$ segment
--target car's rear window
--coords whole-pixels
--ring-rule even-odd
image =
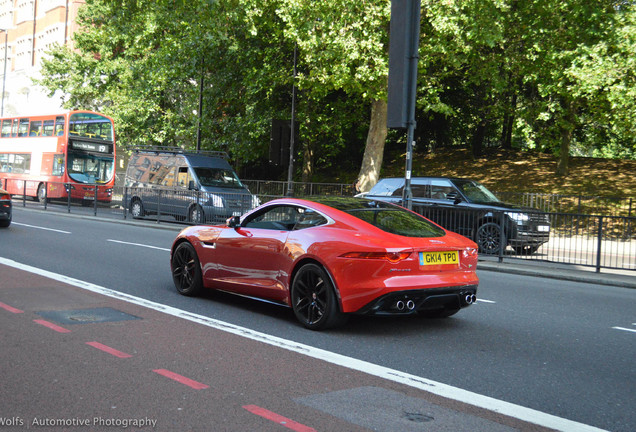
[[[444,230],[421,216],[407,210],[401,207],[385,202],[365,199],[349,198],[327,198],[316,201],[345,212],[387,232],[394,234],[410,237],[440,237],[445,235]]]

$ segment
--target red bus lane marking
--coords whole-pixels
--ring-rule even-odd
[[[252,413],[268,420],[272,421],[297,432],[318,432],[312,428],[299,423],[261,407],[254,405],[246,405],[242,407]]]
[[[209,386],[204,384],[175,373],[165,369],[156,369],[152,371],[161,375],[198,390],[209,388]]]
[[[69,333],[72,331],[56,325],[52,323],[45,320],[38,319],[33,321],[37,323],[53,330],[60,333]]]
[[[129,358],[133,356],[131,355],[123,352],[110,347],[95,341],[93,342],[86,342],[86,344],[93,347],[110,354],[119,358]]]
[[[23,313],[23,311],[12,307],[4,303],[0,302],[0,308],[4,309],[12,313],[16,314]]]

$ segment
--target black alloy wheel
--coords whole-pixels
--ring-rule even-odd
[[[505,249],[505,235],[502,235],[500,226],[496,223],[492,222],[488,222],[480,226],[477,231],[476,242],[478,244],[480,253],[489,254],[498,254],[502,243],[503,243]]]
[[[343,324],[346,320],[347,316],[340,312],[338,303],[333,286],[327,274],[323,268],[316,264],[310,263],[302,266],[294,277],[291,292],[291,300],[294,313],[298,320],[307,328],[313,330],[320,330]]]
[[[186,296],[194,296],[200,293],[203,287],[201,267],[197,254],[193,246],[187,242],[182,242],[176,247],[171,260],[171,266],[174,284],[179,293]]]

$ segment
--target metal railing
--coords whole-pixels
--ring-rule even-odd
[[[514,212],[494,212],[489,216],[507,236],[506,241],[494,254],[502,262],[510,258],[543,261],[592,267],[599,271],[603,269],[636,270],[636,217],[632,216],[627,203],[627,216],[558,212],[536,212],[546,216],[550,226],[549,237],[545,243],[540,243],[536,248],[521,247],[523,242],[509,242],[514,225],[504,217],[504,213],[510,217]],[[36,200],[25,195],[14,195],[14,206],[21,202],[22,206],[52,211],[90,215],[116,219],[132,219],[131,202],[138,189],[122,187],[114,187],[110,203],[95,200],[96,192],[89,200],[76,201],[68,198]],[[193,223],[189,214],[181,210],[185,207],[196,204],[207,207],[211,204],[209,195],[202,192],[145,189],[144,193],[157,199],[157,209],[146,208],[140,218],[158,223]],[[483,212],[476,215],[465,209],[462,216],[454,208],[428,207],[427,213],[420,209],[419,212],[433,219],[450,230],[457,230],[461,234],[474,239],[479,226],[471,224],[469,229],[459,230],[454,224],[458,218],[483,218]],[[353,186],[341,184],[305,184],[300,183],[292,185],[296,195],[306,191],[307,195],[353,195]],[[286,196],[288,182],[247,181],[252,193],[256,192],[261,203],[274,198]],[[234,197],[235,207],[229,211],[204,214],[204,219],[199,223],[223,223],[226,217],[248,211],[257,203]],[[13,180],[0,178],[0,186],[6,187]],[[46,191],[52,186],[68,188],[68,184],[47,184]],[[24,191],[34,186],[21,182]],[[216,194],[229,201],[233,197]],[[179,203],[170,201],[178,198]]]

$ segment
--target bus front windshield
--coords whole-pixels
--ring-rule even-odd
[[[114,161],[113,157],[103,156],[96,156],[88,154],[73,154],[69,153],[68,158],[68,174],[71,179],[79,183],[94,184],[107,183],[112,179],[114,172]]]

